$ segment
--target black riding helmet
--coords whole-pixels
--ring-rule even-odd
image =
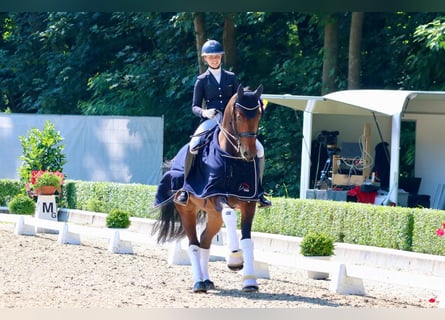
[[[224,54],[224,51],[222,46],[218,41],[214,40],[208,40],[203,44],[201,52],[201,56],[213,55],[222,54],[220,55]]]

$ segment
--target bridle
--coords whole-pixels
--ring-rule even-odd
[[[232,116],[231,123],[234,134],[233,134],[223,127],[221,123],[218,122],[218,126],[228,142],[230,143],[237,153],[240,153],[241,145],[241,138],[252,138],[256,139],[257,135],[257,132],[249,131],[243,132],[239,132],[236,126],[235,116],[236,116],[235,108],[243,109],[249,111],[259,110],[263,111],[263,106],[258,99],[258,104],[253,107],[244,106],[236,100],[233,107],[232,105]]]

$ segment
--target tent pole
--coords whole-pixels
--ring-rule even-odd
[[[311,154],[312,134],[312,117],[313,119],[312,110],[315,104],[316,100],[308,100],[303,116],[303,128],[302,151],[301,157],[302,159],[301,163],[300,186],[300,199],[306,199],[306,193],[309,188],[310,178],[310,170],[311,162],[310,158]]]
[[[398,188],[399,168],[400,146],[400,140],[401,118],[401,113],[397,113],[392,116],[391,141],[391,150],[390,155],[391,153],[390,166],[390,179],[389,200],[393,203],[398,204]]]

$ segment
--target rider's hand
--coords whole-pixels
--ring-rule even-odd
[[[205,118],[211,119],[214,118],[217,112],[216,109],[212,108],[213,109],[204,109],[202,112],[202,116]]]

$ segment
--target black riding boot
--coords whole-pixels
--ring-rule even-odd
[[[259,158],[259,182],[262,186],[262,182],[265,166],[265,161],[264,157],[260,157],[262,158]],[[266,208],[271,206],[272,204],[270,200],[266,199],[263,192],[259,197],[259,203],[260,201],[259,208]]]
[[[190,171],[194,161],[196,155],[192,153],[191,153],[189,149],[186,155],[184,166],[184,181],[185,181]],[[175,200],[176,203],[183,205],[187,205],[188,197],[188,192],[183,190],[184,191],[181,191],[177,198]]]

